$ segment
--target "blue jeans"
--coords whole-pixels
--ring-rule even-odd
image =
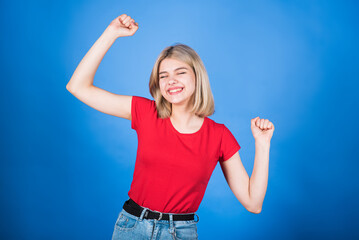
[[[197,219],[195,220],[173,221],[173,214],[169,214],[169,220],[145,219],[144,214],[147,208],[144,209],[139,217],[133,215],[129,213],[122,209],[119,215],[115,224],[114,231],[112,236],[112,240],[124,239],[139,240],[145,239],[152,240],[198,240],[197,227],[197,223],[200,219],[196,213]]]

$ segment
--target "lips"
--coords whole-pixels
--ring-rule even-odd
[[[167,91],[170,95],[174,95],[182,92],[184,88],[182,87],[171,87],[173,88],[169,88]]]

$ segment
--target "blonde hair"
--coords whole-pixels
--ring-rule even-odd
[[[210,86],[208,75],[203,63],[198,54],[193,49],[186,45],[178,43],[165,48],[158,57],[155,63],[151,73],[149,85],[150,92],[156,103],[158,117],[163,118],[170,117],[172,112],[172,104],[167,101],[161,94],[159,83],[159,66],[163,59],[170,58],[175,59],[186,63],[192,68],[196,76],[195,87],[195,92],[191,97],[189,102],[192,106],[191,112],[200,117],[206,117],[212,115],[214,112],[214,101],[212,92]]]

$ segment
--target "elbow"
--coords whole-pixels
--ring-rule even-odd
[[[259,209],[249,210],[251,213],[258,214],[261,212],[262,208],[257,208]]]
[[[72,86],[70,85],[72,84],[68,84],[67,83],[66,88],[71,94],[74,94],[75,90],[76,89]]]
[[[260,206],[252,206],[247,208],[248,211],[252,213],[257,214],[261,213],[262,209],[262,205],[258,205]]]
[[[66,88],[70,93],[70,87],[68,83],[66,86]]]
[[[76,85],[73,83],[69,83],[71,82],[67,83],[66,88],[68,91],[72,93],[77,92],[80,90],[93,86],[94,85]]]
[[[72,93],[74,90],[75,86],[76,86],[74,81],[72,76],[71,78],[67,84],[66,87],[67,90]]]

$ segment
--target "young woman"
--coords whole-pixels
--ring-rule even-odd
[[[211,175],[218,161],[231,190],[238,200],[251,213],[260,213],[267,188],[270,142],[275,126],[266,119],[255,118],[251,120],[251,128],[255,141],[255,159],[253,171],[250,179],[242,163],[238,151],[240,147],[233,135],[224,124],[219,124],[208,118],[214,111],[214,102],[206,70],[200,58],[193,49],[183,44],[178,44],[165,48],[158,57],[151,74],[149,86],[153,100],[137,96],[118,95],[93,86],[94,77],[101,60],[117,38],[133,35],[139,28],[137,23],[129,16],[123,14],[112,21],[79,64],[66,87],[76,97],[88,105],[104,113],[131,120],[131,126],[138,134],[138,148],[134,174],[129,193],[129,199],[125,202],[116,222],[112,239],[198,239],[197,224],[199,217],[196,212],[201,202]]]

